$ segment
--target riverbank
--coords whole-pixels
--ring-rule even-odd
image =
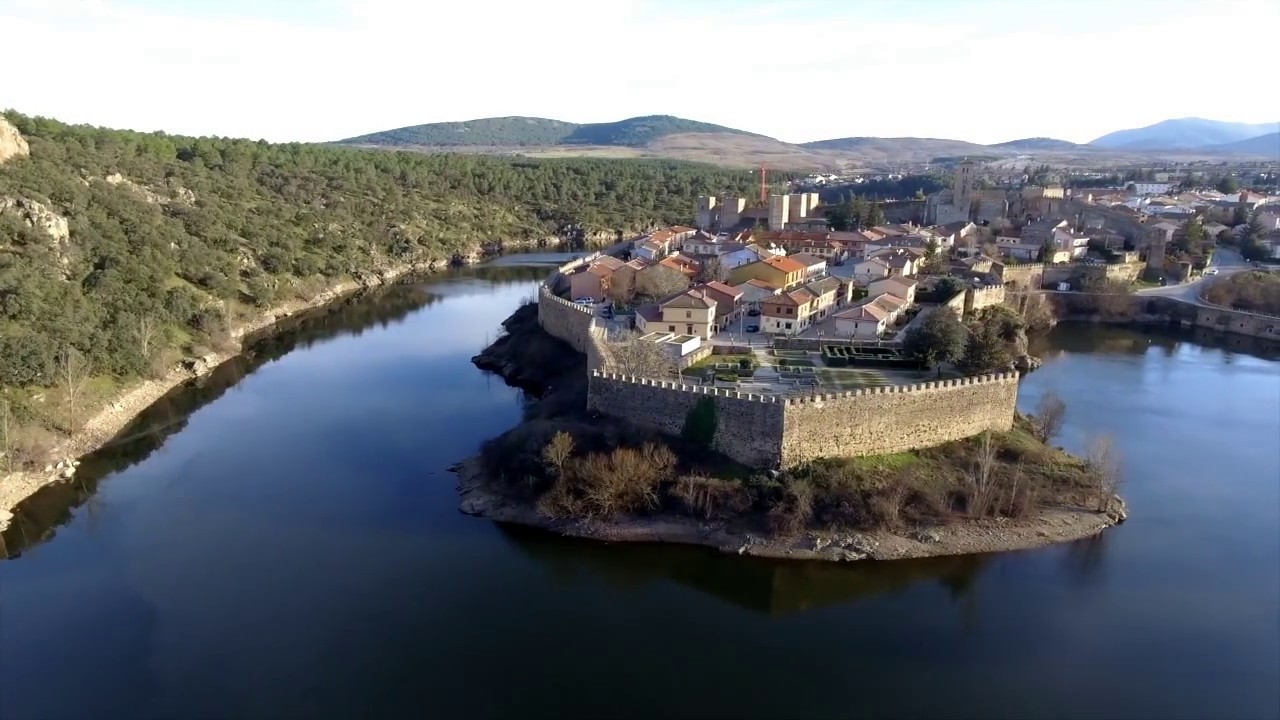
[[[506,333],[473,359],[473,363],[534,395],[521,424],[485,444],[480,454],[457,465],[461,512],[499,522],[518,524],[567,536],[612,542],[671,543],[704,546],[728,553],[783,559],[844,561],[867,559],[898,559],[1027,549],[1089,537],[1126,519],[1126,508],[1118,495],[1102,494],[1087,464],[1030,436],[1025,418],[1008,433],[993,433],[989,490],[979,498],[961,478],[972,473],[982,444],[972,438],[895,456],[826,461],[772,475],[744,467],[679,438],[660,436],[585,412],[584,357],[539,327],[536,306],[523,306],[503,323]],[[626,488],[633,477],[647,475],[655,464],[665,468],[639,488]],[[616,509],[638,494],[645,498],[630,508]],[[569,447],[554,454],[550,449],[558,438]]]
[[[568,537],[620,543],[659,543],[701,546],[725,553],[772,559],[830,561],[895,560],[1033,549],[1094,536],[1126,519],[1128,511],[1118,496],[1108,514],[1084,509],[1049,508],[1028,519],[994,519],[936,527],[923,527],[899,534],[885,530],[849,532],[815,531],[784,539],[771,538],[731,522],[706,522],[688,517],[675,516],[614,518],[606,521],[578,519],[554,519],[541,514],[534,505],[507,497],[489,481],[479,458],[472,458],[453,468],[459,478],[460,512],[501,523],[519,524]]]
[[[393,282],[409,275],[437,273],[451,267],[449,262],[434,261],[427,263],[407,263],[371,270],[339,282],[307,299],[298,298],[273,306],[250,321],[232,329],[229,336],[241,346],[233,351],[217,352],[183,360],[161,377],[136,382],[109,399],[96,409],[75,436],[62,439],[50,449],[41,469],[14,472],[0,477],[0,533],[9,525],[14,512],[23,501],[48,484],[73,480],[76,459],[107,446],[137,415],[167,393],[183,383],[198,378],[243,352],[245,341],[269,336],[275,326],[306,312],[360,292]],[[464,263],[474,262],[477,258],[463,258]]]

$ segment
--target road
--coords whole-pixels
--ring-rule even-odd
[[[1218,247],[1215,251],[1208,267],[1218,269],[1217,275],[1204,275],[1190,282],[1160,287],[1137,290],[1134,294],[1141,296],[1167,297],[1195,305],[1210,306],[1201,299],[1201,294],[1206,287],[1219,279],[1248,269],[1248,265],[1238,253],[1230,248]]]

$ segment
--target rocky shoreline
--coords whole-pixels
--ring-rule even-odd
[[[177,386],[207,373],[220,364],[240,354],[242,350],[214,353],[184,360],[161,378],[138,382],[112,399],[90,417],[77,435],[63,440],[52,449],[43,469],[14,472],[0,478],[0,533],[6,529],[20,503],[48,484],[72,479],[79,458],[101,448],[109,442],[138,414]],[[338,283],[308,299],[297,299],[282,303],[266,311],[250,322],[231,330],[231,339],[242,342],[246,337],[264,331],[303,312],[328,304],[349,295],[393,282],[408,275],[440,272],[450,266],[449,262],[434,261],[425,263],[408,263],[368,271]],[[473,262],[478,258],[463,258],[461,264]]]
[[[511,500],[491,488],[482,471],[479,458],[471,458],[451,468],[459,476],[460,512],[498,522],[517,524],[570,537],[610,542],[679,544],[710,548],[723,553],[772,559],[822,561],[895,560],[1033,549],[1090,537],[1124,521],[1128,515],[1123,500],[1117,496],[1110,512],[1102,513],[1084,509],[1050,508],[1027,520],[986,521],[938,527],[917,528],[900,534],[887,531],[840,533],[808,532],[792,539],[772,539],[725,522],[705,522],[682,516],[621,517],[607,521],[581,520],[556,520],[543,516],[529,503]]]

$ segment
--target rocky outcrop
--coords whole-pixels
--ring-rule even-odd
[[[168,205],[175,202],[184,205],[194,205],[195,196],[192,191],[179,185],[172,185],[166,189],[169,194],[163,194],[151,187],[139,184],[117,172],[103,177],[103,181],[113,186],[124,188],[138,195],[150,204]]]
[[[68,220],[41,203],[27,198],[0,196],[0,214],[7,214],[18,218],[29,226],[49,237],[51,241],[50,248],[56,258],[62,273],[69,278],[71,264]]]
[[[9,160],[29,155],[29,146],[27,142],[13,125],[0,115],[0,165]]]

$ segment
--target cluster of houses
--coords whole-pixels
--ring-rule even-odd
[[[689,337],[706,342],[723,333],[738,340],[754,333],[794,336],[816,327],[826,336],[871,340],[879,339],[903,321],[904,315],[913,306],[928,243],[932,241],[940,248],[950,247],[975,229],[969,222],[950,227],[925,228],[912,225],[886,225],[858,232],[749,230],[716,234],[683,226],[664,228],[635,239],[629,261],[603,255],[568,277],[571,297],[582,302],[608,300],[634,306],[634,327],[656,341],[685,343]]]

